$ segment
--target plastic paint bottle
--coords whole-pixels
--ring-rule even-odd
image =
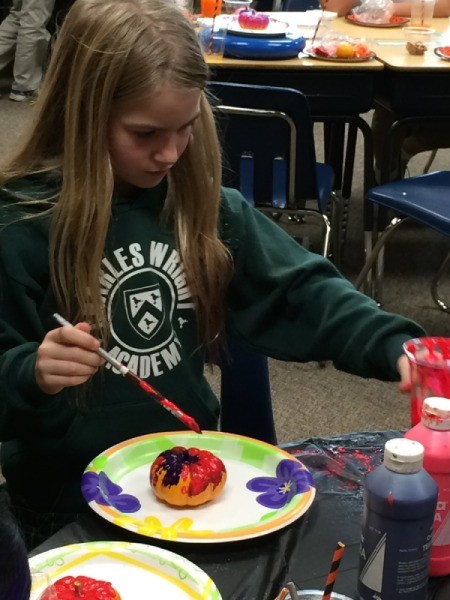
[[[445,398],[432,397],[424,399],[421,421],[406,433],[405,437],[419,442],[425,447],[424,467],[438,485],[438,502],[435,516],[431,550],[430,571],[430,576],[438,576],[450,574],[450,400]]]
[[[438,489],[436,483],[423,467],[424,447],[418,442],[403,438],[397,438],[388,441],[385,445],[383,463],[366,476],[364,492],[364,510],[362,526],[357,591],[357,600],[425,600],[427,596],[427,586],[434,513],[436,508]]]

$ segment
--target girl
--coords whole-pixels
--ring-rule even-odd
[[[338,368],[366,377],[398,379],[398,367],[408,379],[401,343],[424,332],[409,320],[382,312],[373,301],[356,291],[327,260],[308,252],[263,215],[249,206],[237,191],[221,188],[221,159],[213,115],[205,95],[208,71],[191,25],[176,6],[159,0],[76,0],[62,27],[35,111],[35,121],[22,148],[5,167],[0,178],[3,199],[0,219],[5,225],[0,235],[0,387],[2,466],[9,490],[32,547],[87,507],[80,493],[80,478],[89,461],[113,444],[140,435],[182,427],[178,421],[101,361],[96,352],[99,344],[194,417],[203,429],[217,429],[219,406],[203,375],[205,360],[215,353],[226,333],[233,335],[257,351],[281,359],[299,361],[333,360]],[[58,328],[52,316],[56,310],[77,326]]]

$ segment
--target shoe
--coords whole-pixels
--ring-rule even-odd
[[[14,90],[12,89],[9,95],[9,99],[13,101],[20,102],[22,102],[30,99],[34,97],[36,92],[34,90],[32,91],[24,91]]]

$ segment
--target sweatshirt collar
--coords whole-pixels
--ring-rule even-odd
[[[129,194],[125,195],[113,194],[112,202],[113,210],[118,210],[119,211],[137,207],[142,208],[154,208],[157,213],[163,208],[167,193],[167,179],[165,179],[159,184],[153,188],[144,189],[140,188],[134,188]]]

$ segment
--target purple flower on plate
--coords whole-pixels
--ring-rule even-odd
[[[108,477],[105,472],[101,471],[98,473],[91,471],[83,473],[81,484],[82,493],[87,502],[95,501],[99,504],[107,506],[111,506],[123,513],[130,513],[137,512],[141,507],[139,500],[134,496],[122,493],[123,488],[111,481]]]
[[[269,508],[279,509],[288,504],[295,495],[308,491],[311,486],[314,486],[314,482],[310,473],[297,461],[287,459],[283,459],[277,465],[275,477],[257,477],[248,481],[246,486],[250,491],[257,492],[264,492],[256,498],[258,503]]]

